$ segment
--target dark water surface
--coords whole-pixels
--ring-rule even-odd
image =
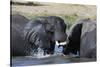
[[[54,55],[50,56],[39,57],[41,58],[38,57],[38,58],[30,56],[20,57],[16,57],[12,58],[12,62],[10,63],[12,63],[12,67],[23,66],[27,66],[38,65],[51,64],[56,64],[69,63],[82,62],[96,61],[95,60],[95,59],[79,58],[80,57],[73,57],[58,55]]]
[[[62,48],[57,49],[59,48],[56,46],[55,47],[55,51],[54,55],[45,55],[44,57],[43,52],[44,54],[43,50],[39,49],[38,48],[38,53],[36,54],[32,53],[35,55],[29,56],[15,57],[14,56],[11,60],[11,66],[13,67],[26,66],[30,66],[38,65],[42,65],[46,64],[44,65],[49,64],[60,64],[69,63],[82,62],[96,61],[96,59],[80,58],[78,56],[80,55],[72,55],[64,56],[62,53]]]

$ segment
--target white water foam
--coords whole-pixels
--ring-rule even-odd
[[[44,55],[44,50],[43,50],[40,48],[36,49],[39,51],[34,53],[33,54],[31,57],[40,59],[41,58],[51,57],[50,56],[49,54]]]
[[[44,55],[44,50],[40,48],[37,49],[37,52],[34,52],[33,50],[32,57],[35,58],[39,58],[37,59],[44,58],[45,58],[58,55],[62,55],[63,47],[62,46],[58,47],[60,45],[65,45],[67,43],[65,42],[58,43],[58,41],[56,41],[54,53],[53,55],[48,54]]]

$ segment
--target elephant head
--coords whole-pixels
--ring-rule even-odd
[[[24,33],[26,38],[25,39],[29,42],[31,43],[32,47],[36,46],[43,49],[44,51],[45,52],[49,54],[53,54],[54,52],[55,44],[56,42],[61,44],[61,43],[66,41],[67,36],[65,30],[66,30],[66,26],[63,20],[64,19],[59,18],[61,17],[51,16],[45,17],[41,16],[43,17],[39,17],[33,21],[31,21],[26,25]]]
[[[55,16],[48,16],[46,17],[38,17],[37,20],[41,21],[42,25],[43,24],[48,35],[48,37],[50,41],[50,52],[53,53],[54,52],[55,44],[58,45],[65,45],[66,43],[67,34],[66,33],[66,24],[65,24],[63,19],[59,17]]]
[[[57,41],[62,42],[66,41],[66,36],[67,38],[66,31],[66,24],[65,24],[63,19],[59,17],[55,16],[50,16],[46,17],[39,17],[38,20],[42,21],[40,22],[44,24],[46,30],[49,35],[52,41]],[[50,36],[50,35],[51,35],[52,36]]]

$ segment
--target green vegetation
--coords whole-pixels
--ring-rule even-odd
[[[62,17],[64,20],[67,26],[67,29],[71,28],[70,27],[75,21],[78,17],[75,13],[74,15],[65,15]]]
[[[18,2],[12,2],[11,4],[11,8],[12,14],[17,13],[21,14],[22,15],[23,15],[29,19],[34,19],[39,16],[58,16],[62,18],[66,24],[67,25],[67,29],[69,29],[72,24],[75,23],[76,20],[79,19],[89,18],[93,20],[96,20],[96,6],[94,5],[85,5],[71,4],[64,4],[50,3],[44,3],[46,4],[38,2],[37,3],[33,2],[25,2],[27,3],[20,2],[22,3]]]

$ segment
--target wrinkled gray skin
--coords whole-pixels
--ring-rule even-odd
[[[11,43],[10,48],[11,56],[16,56],[21,55],[22,56],[27,54],[25,53],[26,47],[27,46],[27,48],[29,48],[28,45],[25,45],[24,44],[25,40],[24,42],[23,35],[23,30],[25,25],[29,20],[23,16],[18,14],[15,14],[10,16],[11,18],[10,17],[11,24],[10,28],[11,27],[10,31],[11,35],[10,33],[11,38],[10,43]],[[23,50],[23,48],[24,48],[24,49]]]
[[[30,44],[32,47],[32,49],[35,49],[40,48],[44,50],[44,54],[53,54],[54,52],[55,45],[55,41],[63,42],[67,40],[66,39],[67,36],[65,32],[66,28],[66,26],[63,20],[64,19],[59,18],[61,17],[51,16],[47,16],[49,17],[39,17],[36,19],[32,21],[31,21],[25,26],[24,31],[24,35],[25,39],[29,45]],[[37,48],[34,48],[35,47]]]
[[[81,20],[77,21],[77,23],[73,25],[72,26],[67,34],[68,34],[69,43],[66,45],[63,51],[64,54],[67,55],[71,53],[76,54],[77,54],[78,51],[80,56],[80,57],[91,58],[96,58],[96,21],[93,21],[89,19],[83,19],[85,20]]]
[[[40,23],[42,22],[35,20],[37,21],[31,21],[25,26],[24,31],[24,37],[26,38],[24,38],[26,42],[25,44],[28,45],[26,44],[31,45],[31,49],[30,47],[32,53],[33,50],[38,50],[38,48],[42,48],[43,50],[47,50],[48,46],[50,49],[50,43],[48,35],[43,24]]]
[[[80,49],[80,57],[94,58],[96,58],[96,21],[92,21],[90,20],[85,23],[83,25],[81,37],[81,41],[80,46],[81,44]]]
[[[30,21],[23,16],[19,15],[12,15],[11,18],[11,56],[21,56],[32,55],[30,54],[34,51],[32,50],[38,50],[36,49],[40,48],[44,50],[44,54],[53,54],[54,52],[55,45],[55,41],[57,41],[61,42],[65,41],[67,36],[65,32],[66,28],[66,26],[63,20],[64,19],[62,19],[59,17],[54,16],[42,17],[38,17],[37,19]]]

